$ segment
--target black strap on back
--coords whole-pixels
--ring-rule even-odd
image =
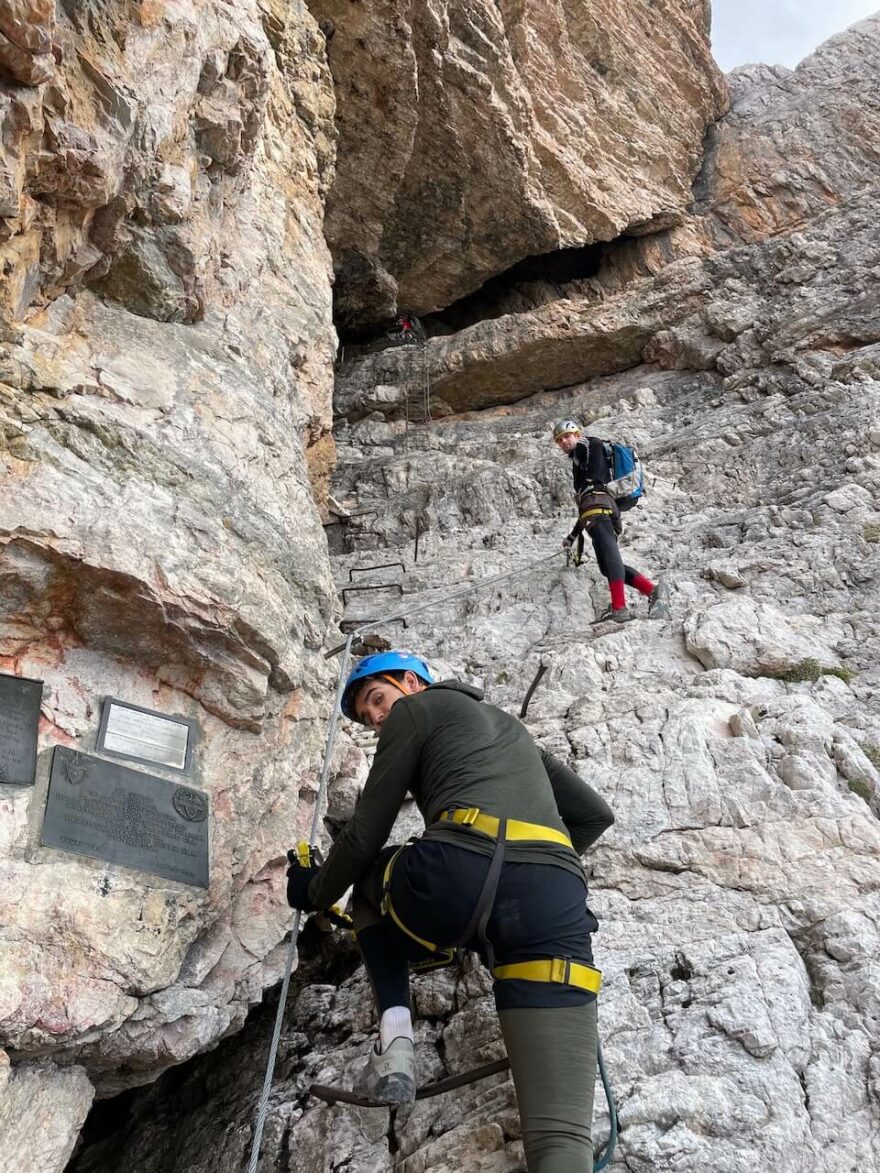
[[[486,929],[494,904],[503,865],[506,841],[507,820],[502,818],[499,822],[498,834],[488,870],[482,887],[467,925],[461,936],[453,943],[455,947],[466,947],[475,935],[480,943],[486,963],[490,970],[494,967],[494,950],[486,935]]]

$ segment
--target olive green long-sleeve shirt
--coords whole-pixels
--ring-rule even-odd
[[[475,830],[436,821],[450,807],[477,807],[487,814],[539,824],[567,833],[574,846],[574,851],[560,844],[507,843],[504,859],[514,862],[552,863],[583,875],[579,856],[615,821],[608,805],[590,786],[564,764],[538,748],[521,722],[494,706],[482,702],[481,690],[451,679],[396,701],[383,724],[374,761],[354,814],[336,840],[321,871],[311,882],[308,894],[317,907],[328,907],[364,874],[386,842],[408,792],[412,794],[426,823],[425,840],[442,840],[490,856],[495,842]]]

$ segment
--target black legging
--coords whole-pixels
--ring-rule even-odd
[[[619,549],[616,535],[611,520],[603,517],[590,527],[589,532],[596,558],[601,574],[610,582],[624,580],[626,584],[631,586],[633,578],[638,572],[623,562]]]

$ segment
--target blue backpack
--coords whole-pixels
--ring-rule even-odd
[[[607,492],[615,499],[619,509],[624,512],[638,504],[645,493],[645,485],[643,468],[636,452],[631,446],[613,442],[605,442],[605,451],[609,462],[612,478],[605,487]]]

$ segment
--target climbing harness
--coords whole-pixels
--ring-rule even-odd
[[[589,491],[578,494],[579,521],[583,529],[589,532],[592,526],[603,518],[613,519],[618,511],[613,500],[608,493],[601,491]]]
[[[514,819],[501,820],[495,817],[484,813],[478,808],[454,808],[441,814],[439,822],[448,821],[471,828],[495,839],[501,839],[511,842],[534,841],[557,843],[573,849],[573,845],[569,837],[563,832],[541,825]],[[502,826],[506,826],[506,833],[502,835]]]
[[[601,985],[601,972],[591,966],[575,962],[568,958],[554,958],[533,960],[495,967],[492,971],[495,978],[499,980],[520,980],[569,985],[598,995]]]
[[[560,550],[554,551],[523,566],[481,579],[467,587],[439,598],[433,596],[396,614],[365,622],[349,632],[345,642],[325,653],[326,658],[342,653],[335,697],[328,733],[309,838],[312,845],[317,839],[321,810],[329,779],[329,773],[354,639],[373,628],[419,613],[433,606],[458,600],[503,580],[524,574],[558,557]],[[524,829],[543,832],[545,837],[571,845],[568,837],[554,829],[512,820],[499,820],[474,808],[451,812],[451,822],[462,822],[473,814],[471,825],[496,838],[496,844],[483,892],[477,903],[477,923],[468,927],[469,939],[476,933],[484,936],[491,903],[483,910],[484,894],[491,878],[493,898],[503,858],[504,841],[511,837],[509,827],[518,838],[536,837],[526,835]],[[303,913],[297,910],[293,923],[264,1079],[257,1107],[248,1173],[257,1173],[284,1014]],[[417,1099],[428,1098],[507,1069],[508,1063],[504,1060],[425,1086],[417,1092]],[[344,1102],[365,1106],[388,1107],[344,1090],[313,1085],[311,1092],[329,1103]],[[604,1154],[594,1166],[595,1171],[602,1169],[612,1157],[616,1136],[616,1116],[612,1094],[599,1047],[598,1061],[612,1120],[612,1134]],[[444,959],[437,964],[448,964],[454,956],[453,950],[443,950]],[[569,976],[577,969],[590,968],[570,963]],[[314,860],[314,848],[304,845],[308,850],[307,859]],[[424,942],[431,951],[441,952]],[[389,863],[391,868],[398,851]],[[547,963],[556,966],[558,960]]]

